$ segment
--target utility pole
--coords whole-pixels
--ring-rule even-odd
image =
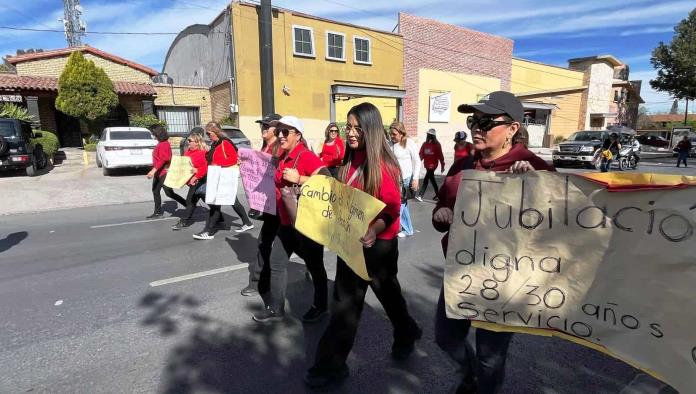
[[[83,10],[79,3],[79,0],[63,0],[64,4],[64,18],[59,20],[59,21],[63,22],[65,34],[68,46],[69,47],[76,47],[82,45],[82,37],[86,29],[86,24],[80,20]]]
[[[272,11],[271,0],[261,0],[259,16],[260,57],[261,88],[262,100],[262,116],[275,112],[274,103],[274,87],[273,64],[272,24]]]

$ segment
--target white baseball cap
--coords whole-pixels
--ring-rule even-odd
[[[430,129],[426,132],[426,134],[431,135],[436,135],[436,130],[432,128]]]
[[[284,116],[278,121],[278,125],[283,125],[291,127],[295,129],[301,133],[303,133],[303,128],[304,130],[303,124],[297,117],[293,116]]]

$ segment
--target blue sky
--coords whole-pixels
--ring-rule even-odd
[[[274,0],[273,5],[346,22],[391,31],[396,25],[400,11],[422,16],[514,39],[514,56],[565,67],[570,58],[610,53],[630,65],[630,79],[644,80],[642,95],[650,112],[668,111],[671,106],[670,96],[650,90],[648,82],[656,74],[649,62],[651,51],[661,41],[670,42],[673,32],[673,26],[686,17],[696,5],[695,1],[595,0],[570,1],[492,0],[372,0],[368,2],[345,0]],[[221,0],[82,0],[87,31],[150,32],[178,32],[190,24],[208,23],[222,11],[227,1]],[[174,35],[129,36],[92,34],[82,40],[88,44],[160,70],[165,55]],[[62,0],[32,0],[21,2],[14,0],[0,0],[0,25],[40,29],[63,29],[59,20],[63,15]],[[0,55],[13,54],[17,48],[37,48],[52,49],[66,47],[63,33],[10,31],[0,29]]]

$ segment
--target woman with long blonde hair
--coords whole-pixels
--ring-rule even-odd
[[[182,229],[191,225],[191,220],[196,206],[202,195],[200,191],[205,184],[207,172],[207,165],[206,154],[209,148],[203,137],[203,129],[199,127],[195,127],[187,137],[187,149],[183,155],[191,159],[191,163],[196,172],[187,182],[189,189],[185,201],[185,212],[178,222],[172,226],[172,230],[177,231]]]

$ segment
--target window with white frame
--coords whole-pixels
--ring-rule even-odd
[[[293,25],[293,51],[294,55],[311,57],[315,56],[314,44],[313,35],[313,29],[310,27],[299,26]]]
[[[362,64],[371,64],[370,42],[370,38],[358,37],[354,37],[354,62]]]
[[[345,61],[345,34],[335,32],[327,31],[326,36],[326,41],[327,45],[326,50],[326,59]]]

